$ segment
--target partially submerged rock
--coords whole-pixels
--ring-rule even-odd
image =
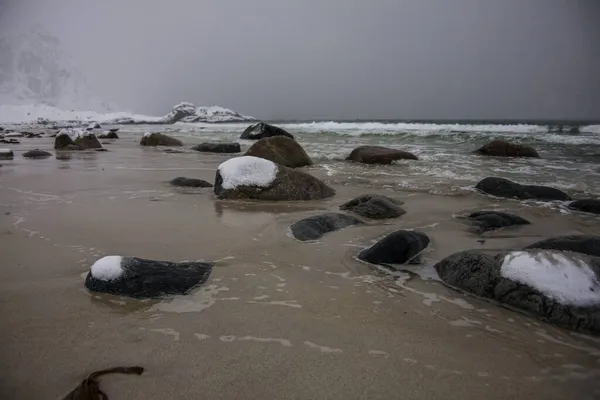
[[[394,149],[378,146],[360,146],[352,151],[346,160],[370,164],[391,164],[393,161],[405,159],[410,160],[418,160],[417,156],[411,153],[402,150]]]
[[[52,154],[46,151],[36,149],[23,153],[23,157],[27,158],[36,159],[44,159],[52,156]]]
[[[241,148],[240,144],[235,142],[229,143],[215,142],[213,143],[207,142],[195,146],[191,149],[201,152],[224,153],[237,153],[241,152]]]
[[[66,130],[61,130],[55,138],[54,145],[54,149],[59,150],[76,150],[97,149],[102,148],[102,145],[94,134],[89,132],[78,129],[64,129]]]
[[[109,130],[108,132],[98,135],[98,138],[103,139],[119,139],[119,137],[117,133],[118,127],[117,130]]]
[[[321,238],[324,234],[354,225],[364,224],[363,222],[354,217],[345,214],[337,213],[327,213],[306,218],[295,223],[290,227],[292,235],[298,240],[303,241],[315,240]]]
[[[503,251],[502,252],[469,250],[454,254],[435,265],[436,270],[443,281],[450,285],[470,292],[482,297],[487,297],[516,308],[523,309],[558,325],[572,329],[600,333],[600,258],[580,254],[547,250]]]
[[[167,295],[185,294],[193,288],[206,282],[212,270],[212,264],[198,261],[175,262],[150,260],[134,257],[106,256],[96,261],[91,267],[85,281],[85,286],[91,291],[138,298],[155,298]]]
[[[183,143],[177,139],[161,133],[148,133],[150,132],[144,134],[140,142],[140,146],[183,146]]]
[[[358,256],[359,259],[373,264],[404,264],[410,262],[418,262],[417,258],[422,251],[426,249],[430,241],[427,235],[423,233],[414,231],[399,230],[388,235],[370,247],[360,252]]]
[[[66,395],[62,400],[109,400],[108,396],[101,390],[97,379],[101,376],[108,374],[118,373],[125,374],[131,374],[142,375],[144,368],[137,366],[132,367],[118,367],[97,371],[91,374],[78,386]]]
[[[309,174],[282,166],[279,166],[271,161],[256,157],[248,156],[243,156],[230,159],[221,164],[218,168],[215,179],[214,192],[219,199],[249,199],[275,201],[312,200],[318,200],[333,196],[336,192],[323,182]]]
[[[480,211],[478,212],[472,213],[467,216],[468,220],[472,223],[478,232],[481,233],[491,230],[518,225],[527,225],[531,223],[518,215],[496,211]]]
[[[177,177],[170,181],[170,185],[181,187],[187,187],[202,188],[210,187],[214,186],[210,183],[201,179],[182,177]]]
[[[11,160],[14,158],[14,154],[12,150],[7,148],[3,148],[1,149],[0,150],[0,159],[5,160]]]
[[[269,137],[278,136],[285,136],[292,139],[295,137],[283,129],[273,125],[267,124],[263,122],[259,122],[248,127],[244,130],[240,138],[243,139],[257,140]]]
[[[254,143],[248,150],[245,155],[263,158],[272,161],[277,164],[293,168],[312,165],[312,161],[305,151],[295,140],[285,136],[274,136],[261,139]]]
[[[553,250],[575,252],[600,257],[600,236],[588,235],[568,235],[566,236],[561,236],[542,240],[525,247],[525,249],[549,249]]]
[[[399,205],[404,203],[403,202],[386,196],[373,194],[366,194],[360,196],[345,203],[340,206],[341,211],[342,210],[350,211],[363,217],[373,219],[383,219],[396,218],[406,213],[406,211]]]
[[[569,208],[574,210],[591,213],[596,214],[600,214],[600,199],[582,199],[574,201],[568,205]]]
[[[522,185],[504,178],[492,177],[487,177],[480,181],[475,188],[485,193],[499,197],[511,198],[525,200],[530,200],[551,201],[556,200],[561,201],[572,200],[568,195],[560,190],[546,186],[528,185]]]
[[[539,155],[537,151],[531,147],[523,145],[514,144],[504,140],[493,140],[473,152],[480,155],[502,157],[528,157],[539,158]]]

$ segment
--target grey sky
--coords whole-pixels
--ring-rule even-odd
[[[163,115],[178,101],[190,101],[198,105],[219,104],[260,118],[327,119],[408,118],[577,118],[600,119],[600,0],[441,0],[437,1],[417,0],[254,0],[21,0],[35,5],[14,25],[22,27],[37,19],[58,38],[102,97],[130,110]]]

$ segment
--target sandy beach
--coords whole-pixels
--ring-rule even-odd
[[[0,398],[17,400],[59,399],[95,370],[117,366],[142,365],[146,370],[142,376],[108,376],[102,379],[102,388],[112,399],[535,399],[600,399],[600,339],[567,331],[523,314],[453,290],[432,279],[432,264],[457,251],[474,248],[517,249],[546,237],[579,233],[598,234],[598,219],[579,214],[566,215],[554,208],[486,197],[473,192],[439,195],[417,190],[410,191],[348,179],[334,179],[318,165],[304,169],[336,188],[336,196],[327,200],[301,203],[265,203],[216,200],[211,189],[177,189],[167,183],[178,175],[214,181],[216,167],[230,156],[189,151],[175,154],[138,146],[139,134],[122,133],[122,138],[104,146],[109,152],[73,152],[70,160],[28,160],[21,157],[23,150],[38,148],[52,151],[52,139],[25,139],[13,148],[15,159],[0,166],[0,316],[4,324],[0,334]],[[150,302],[87,292],[83,283],[92,262],[107,254],[175,261],[194,260],[217,261],[207,284],[187,295]],[[327,210],[336,211],[341,203],[364,193],[386,194],[403,200],[407,213],[395,221],[375,222],[330,233],[317,243],[302,243],[288,236],[288,227],[298,220]],[[358,252],[386,234],[399,229],[420,229],[433,241],[420,266],[413,266],[423,278],[401,273],[385,273],[355,259]],[[515,212],[531,221],[532,225],[487,234],[483,245],[456,215],[482,209],[501,209]],[[185,139],[186,149],[200,140]]]

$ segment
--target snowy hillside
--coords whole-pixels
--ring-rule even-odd
[[[86,80],[67,55],[62,52],[60,44],[57,39],[46,32],[40,26],[36,25],[24,33],[16,35],[0,37],[0,104],[23,105],[42,104],[66,110],[75,109],[82,109],[102,111],[110,111],[109,105],[95,97]]]

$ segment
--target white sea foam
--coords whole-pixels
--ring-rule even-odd
[[[600,285],[598,278],[588,264],[586,260],[574,254],[568,254],[552,251],[514,251],[505,256],[501,269],[501,275],[506,278],[534,288],[545,295],[563,304],[578,306],[588,306],[600,304]]]
[[[93,277],[100,280],[107,281],[113,280],[117,279],[122,276],[123,270],[121,265],[122,261],[122,256],[106,256],[96,261],[91,267],[90,270]]]
[[[222,185],[223,189],[233,189],[239,186],[254,186],[265,187],[271,184],[275,179],[278,169],[276,164],[268,160],[251,156],[243,156],[230,159],[219,165],[218,170],[223,180]]]

